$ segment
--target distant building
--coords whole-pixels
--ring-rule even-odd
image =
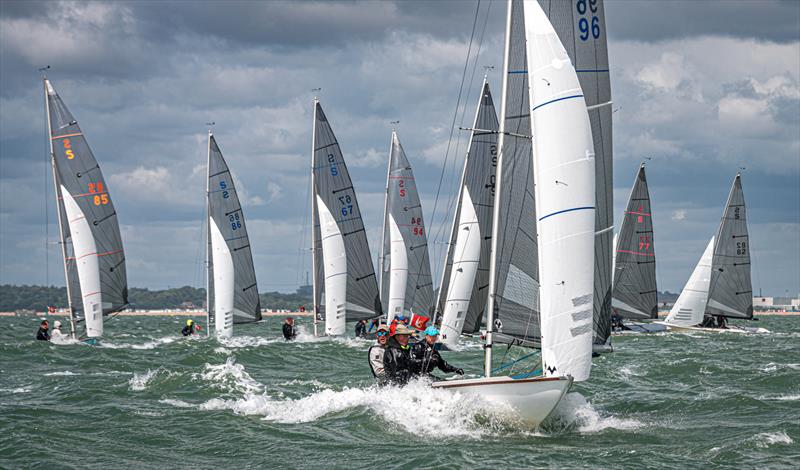
[[[753,298],[753,303],[754,309],[764,311],[796,311],[800,310],[800,298],[780,297],[774,297],[760,296]]]
[[[312,285],[302,285],[296,291],[297,295],[299,295],[310,298],[313,294],[313,290]]]
[[[766,297],[760,296],[762,297],[754,297],[753,300],[753,306],[756,307],[770,307],[774,305],[773,301],[773,297]]]

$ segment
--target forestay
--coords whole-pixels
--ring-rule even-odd
[[[116,212],[106,182],[79,126],[49,81],[45,79],[45,86],[58,210],[70,297],[69,302],[74,318],[86,320],[86,334],[90,337],[101,337],[103,330],[102,316],[122,310],[128,303],[128,294],[125,258]]]
[[[217,333],[229,332],[233,323],[245,323],[259,321],[262,317],[251,247],[244,216],[232,175],[213,135],[209,134],[208,178],[209,250],[208,282],[209,296],[208,310],[210,319],[214,319]]]
[[[595,345],[605,343],[610,334],[613,233],[613,176],[611,91],[604,6],[603,0],[538,0],[557,33],[575,68],[589,113],[595,158],[596,237],[594,263],[593,324]]]
[[[650,200],[644,164],[639,169],[628,202],[616,242],[612,307],[624,318],[637,319],[654,319],[658,317],[657,304],[657,288],[654,243]]]
[[[493,309],[493,325],[488,326],[493,332],[493,342],[500,343],[522,342],[528,345],[538,344],[540,337],[538,251],[532,153],[528,61],[526,54],[525,21],[522,0],[515,0],[510,3],[504,67],[504,82],[498,146],[500,150],[492,235],[491,280],[489,307]]]
[[[492,222],[495,188],[495,171],[497,163],[497,145],[499,124],[488,82],[484,80],[463,171],[451,235],[437,302],[437,313],[442,316],[442,341],[449,344],[455,344],[460,333],[476,333],[480,328],[488,296],[488,288]]]
[[[595,168],[592,132],[584,96],[574,67],[564,47],[540,5],[533,1],[525,1],[524,6],[530,85],[536,190],[536,209],[538,224],[542,357],[544,373],[549,376],[571,375],[577,381],[587,380],[591,370],[593,274],[591,268],[595,252]]]
[[[715,238],[708,302],[705,314],[748,319],[753,317],[751,271],[745,202],[741,182],[741,175],[737,173],[732,186],[718,231]]]
[[[314,236],[314,299],[316,311],[325,315],[326,311],[322,304],[324,291],[329,284],[326,280],[325,285],[320,285],[321,280],[326,279],[326,258],[337,255],[333,253],[324,254],[320,224],[321,204],[335,222],[342,241],[346,258],[346,293],[346,301],[339,304],[346,313],[332,334],[344,334],[344,320],[352,321],[380,316],[382,311],[378,288],[363,222],[353,186],[338,143],[329,123],[319,103],[315,101],[314,136],[314,146],[312,156],[312,210],[315,220],[313,228]]]
[[[389,322],[400,312],[413,313],[428,316],[433,306],[433,291],[427,237],[419,195],[412,169],[399,140],[397,133],[392,131],[389,165],[387,174],[386,197],[383,232],[382,251],[380,259],[382,308],[387,313]],[[400,251],[394,254],[392,248],[394,243]],[[395,261],[399,255],[402,259],[399,267]],[[393,269],[398,272],[392,274]]]

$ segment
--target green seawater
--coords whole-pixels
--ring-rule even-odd
[[[0,468],[10,468],[446,468],[800,468],[800,317],[764,317],[756,325],[772,330],[772,334],[658,334],[614,337],[615,352],[595,358],[591,380],[575,386],[552,418],[537,430],[521,427],[504,407],[415,383],[404,389],[374,387],[366,359],[369,341],[354,339],[315,339],[303,334],[297,342],[285,343],[280,336],[281,319],[270,318],[259,324],[237,326],[234,338],[222,342],[204,337],[184,339],[178,333],[186,317],[118,317],[107,321],[104,340],[98,346],[50,344],[33,340],[38,322],[34,317],[0,318]],[[478,341],[468,341],[463,351],[442,353],[447,360],[475,376],[481,372],[482,352]]]

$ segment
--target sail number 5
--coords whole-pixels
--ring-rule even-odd
[[[578,13],[581,17],[578,22],[578,27],[580,31],[580,39],[583,41],[588,41],[590,34],[594,39],[598,39],[600,35],[600,29],[598,16],[593,15],[598,12],[597,0],[578,0],[576,3],[576,8]],[[591,18],[582,17],[591,11]]]

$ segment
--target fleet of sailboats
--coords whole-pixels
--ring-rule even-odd
[[[644,163],[639,167],[616,238],[613,233],[612,103],[603,1],[509,0],[507,9],[499,119],[487,77],[482,84],[460,180],[438,293],[434,295],[427,227],[414,173],[395,129],[391,135],[377,279],[356,192],[339,144],[319,101],[314,98],[310,185],[312,283],[314,336],[344,336],[348,322],[370,319],[391,322],[397,316],[432,316],[446,348],[456,349],[460,338],[481,333],[485,352],[483,377],[434,382],[433,388],[453,390],[509,404],[523,421],[537,425],[549,416],[573,384],[590,379],[593,353],[610,351],[612,311],[627,321],[619,328],[636,332],[673,330],[760,332],[764,329],[725,326],[723,318],[753,319],[749,242],[741,174],[735,176],[720,224],[665,322],[644,323],[658,318],[656,266],[651,204]],[[93,340],[103,335],[103,317],[123,309],[128,305],[125,258],[116,211],[100,168],[77,122],[45,77],[46,113],[72,337]],[[261,321],[262,316],[252,251],[240,199],[229,168],[211,130],[208,134],[206,205],[207,323],[219,339],[232,336],[235,324]],[[540,357],[534,368],[498,376],[508,365],[495,366],[494,347]]]

